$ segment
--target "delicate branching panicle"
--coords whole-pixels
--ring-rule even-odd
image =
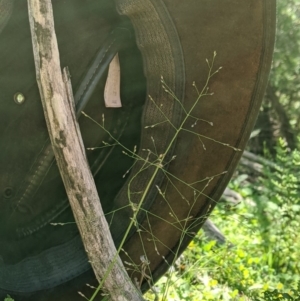
[[[127,194],[132,214],[128,228],[118,250],[119,252],[123,251],[129,259],[125,262],[129,273],[139,273],[140,277],[135,279],[136,285],[140,287],[143,282],[147,282],[150,288],[153,284],[151,278],[150,263],[146,256],[146,249],[140,258],[141,264],[137,265],[130,261],[129,255],[124,251],[123,246],[131,228],[135,226],[136,232],[140,235],[142,247],[144,249],[142,237],[147,236],[149,241],[153,243],[153,247],[158,256],[166,260],[159,252],[159,245],[163,244],[158,237],[153,234],[150,219],[160,219],[162,218],[145,209],[143,205],[148,194],[151,188],[155,185],[157,192],[168,207],[170,219],[163,221],[179,230],[181,234],[180,243],[177,250],[169,250],[174,254],[174,258],[178,257],[181,242],[186,235],[194,235],[193,228],[200,223],[205,217],[195,219],[191,213],[200,196],[204,196],[209,200],[213,202],[215,201],[205,194],[205,190],[215,178],[223,175],[227,171],[221,171],[217,174],[205,177],[204,179],[196,179],[189,183],[177,177],[168,171],[168,166],[172,161],[176,160],[176,154],[170,155],[177,138],[179,134],[185,133],[195,135],[198,139],[204,150],[207,149],[203,140],[208,140],[225,147],[232,148],[235,152],[240,150],[226,143],[199,133],[202,123],[214,126],[213,122],[199,117],[195,116],[195,108],[200,105],[200,99],[213,96],[208,85],[212,77],[216,75],[222,68],[214,69],[214,63],[217,52],[214,52],[212,60],[206,60],[208,68],[208,73],[206,82],[200,91],[195,82],[192,83],[197,95],[197,97],[191,107],[187,109],[182,102],[169,87],[162,75],[160,79],[163,91],[170,96],[172,100],[178,104],[182,112],[182,118],[179,125],[175,125],[165,113],[163,105],[158,100],[154,99],[149,94],[149,99],[154,105],[158,113],[162,116],[162,120],[154,124],[149,124],[144,127],[145,131],[153,129],[167,123],[174,130],[174,134],[171,138],[169,143],[163,152],[159,152],[156,143],[155,138],[149,133],[149,138],[152,146],[147,149],[138,150],[136,145],[133,150],[126,147],[119,142],[105,126],[105,118],[103,114],[101,124],[95,121],[85,113],[82,114],[91,120],[99,126],[108,136],[113,143],[104,142],[99,148],[120,146],[124,155],[134,159],[134,164],[121,176],[126,177],[131,171],[131,176],[127,184]],[[183,218],[179,218],[173,208],[172,201],[168,199],[166,192],[167,187],[172,187],[189,208],[189,213],[187,217]],[[141,191],[134,191],[131,184],[139,177],[141,173],[151,167],[152,175],[148,180],[145,190]],[[162,188],[154,182],[159,172],[163,173],[166,180],[166,187]],[[181,191],[178,185],[184,185],[193,192],[193,199],[188,199]],[[143,213],[147,222],[147,228],[138,222],[138,216]],[[138,170],[132,175],[132,171],[134,166],[138,166]],[[87,149],[91,151],[98,149],[95,147],[91,147]],[[156,299],[158,298],[155,289],[152,289]],[[187,126],[189,120],[193,121],[191,126]],[[199,183],[203,184],[201,189],[197,188]],[[135,200],[138,195],[138,201]]]

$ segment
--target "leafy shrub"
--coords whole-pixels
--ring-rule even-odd
[[[284,141],[280,139],[276,148],[276,158],[277,168],[265,167],[265,177],[260,179],[260,185],[255,188],[255,192],[253,199],[257,206],[257,214],[263,240],[263,245],[269,266],[275,270],[277,274],[282,274],[282,281],[287,282],[291,281],[290,277],[294,278],[293,274],[299,274],[300,266],[298,259],[300,255],[300,241],[299,237],[300,217],[300,152],[296,150],[289,152]]]

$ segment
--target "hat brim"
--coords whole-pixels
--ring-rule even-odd
[[[276,1],[208,1],[177,1],[140,1],[138,5],[131,5],[133,1],[119,0],[117,4],[119,11],[130,18],[136,31],[138,44],[144,60],[144,68],[148,84],[148,93],[161,108],[167,107],[164,113],[177,127],[186,116],[184,111],[179,115],[180,105],[169,98],[169,94],[165,92],[159,80],[161,75],[170,89],[184,105],[185,110],[190,110],[198,96],[193,83],[201,90],[206,84],[208,69],[206,58],[211,63],[215,50],[217,55],[214,61],[214,71],[221,67],[221,71],[209,80],[208,89],[215,95],[203,97],[191,114],[200,119],[194,128],[195,118],[188,118],[179,134],[172,154],[177,158],[169,164],[168,172],[172,177],[166,176],[160,186],[161,192],[147,209],[149,213],[140,226],[143,231],[142,240],[139,233],[134,234],[125,245],[126,251],[137,265],[140,261],[140,256],[145,249],[150,262],[152,277],[157,280],[168,268],[165,259],[170,263],[182,252],[213,209],[228,183],[235,169],[245,147],[257,117],[268,79],[272,58],[275,33]],[[143,138],[148,140],[147,148],[152,143],[149,137],[153,137],[158,154],[163,153],[169,141],[167,134],[175,135],[170,123],[163,126],[144,130]],[[144,127],[153,124],[152,120],[146,120],[156,108],[148,108],[155,105],[149,100],[144,112]],[[143,191],[145,187],[137,185],[136,191]],[[169,107],[170,101],[174,105],[170,114]],[[192,134],[184,129],[195,131],[199,135]],[[209,121],[212,125],[200,120]]]

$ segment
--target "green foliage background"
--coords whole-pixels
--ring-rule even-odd
[[[268,86],[256,127],[258,131],[259,135],[249,143],[254,152],[262,154],[263,149],[262,147],[264,140],[269,150],[274,154],[273,150],[279,137],[283,137],[287,142],[289,147],[292,149],[299,147],[299,142],[297,139],[300,129],[300,57],[299,53],[300,45],[300,0],[277,0],[277,29],[275,49],[273,59],[273,63]]]

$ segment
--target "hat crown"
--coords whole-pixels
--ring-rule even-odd
[[[5,27],[12,13],[13,8],[14,0],[0,0],[0,35],[1,33]]]

